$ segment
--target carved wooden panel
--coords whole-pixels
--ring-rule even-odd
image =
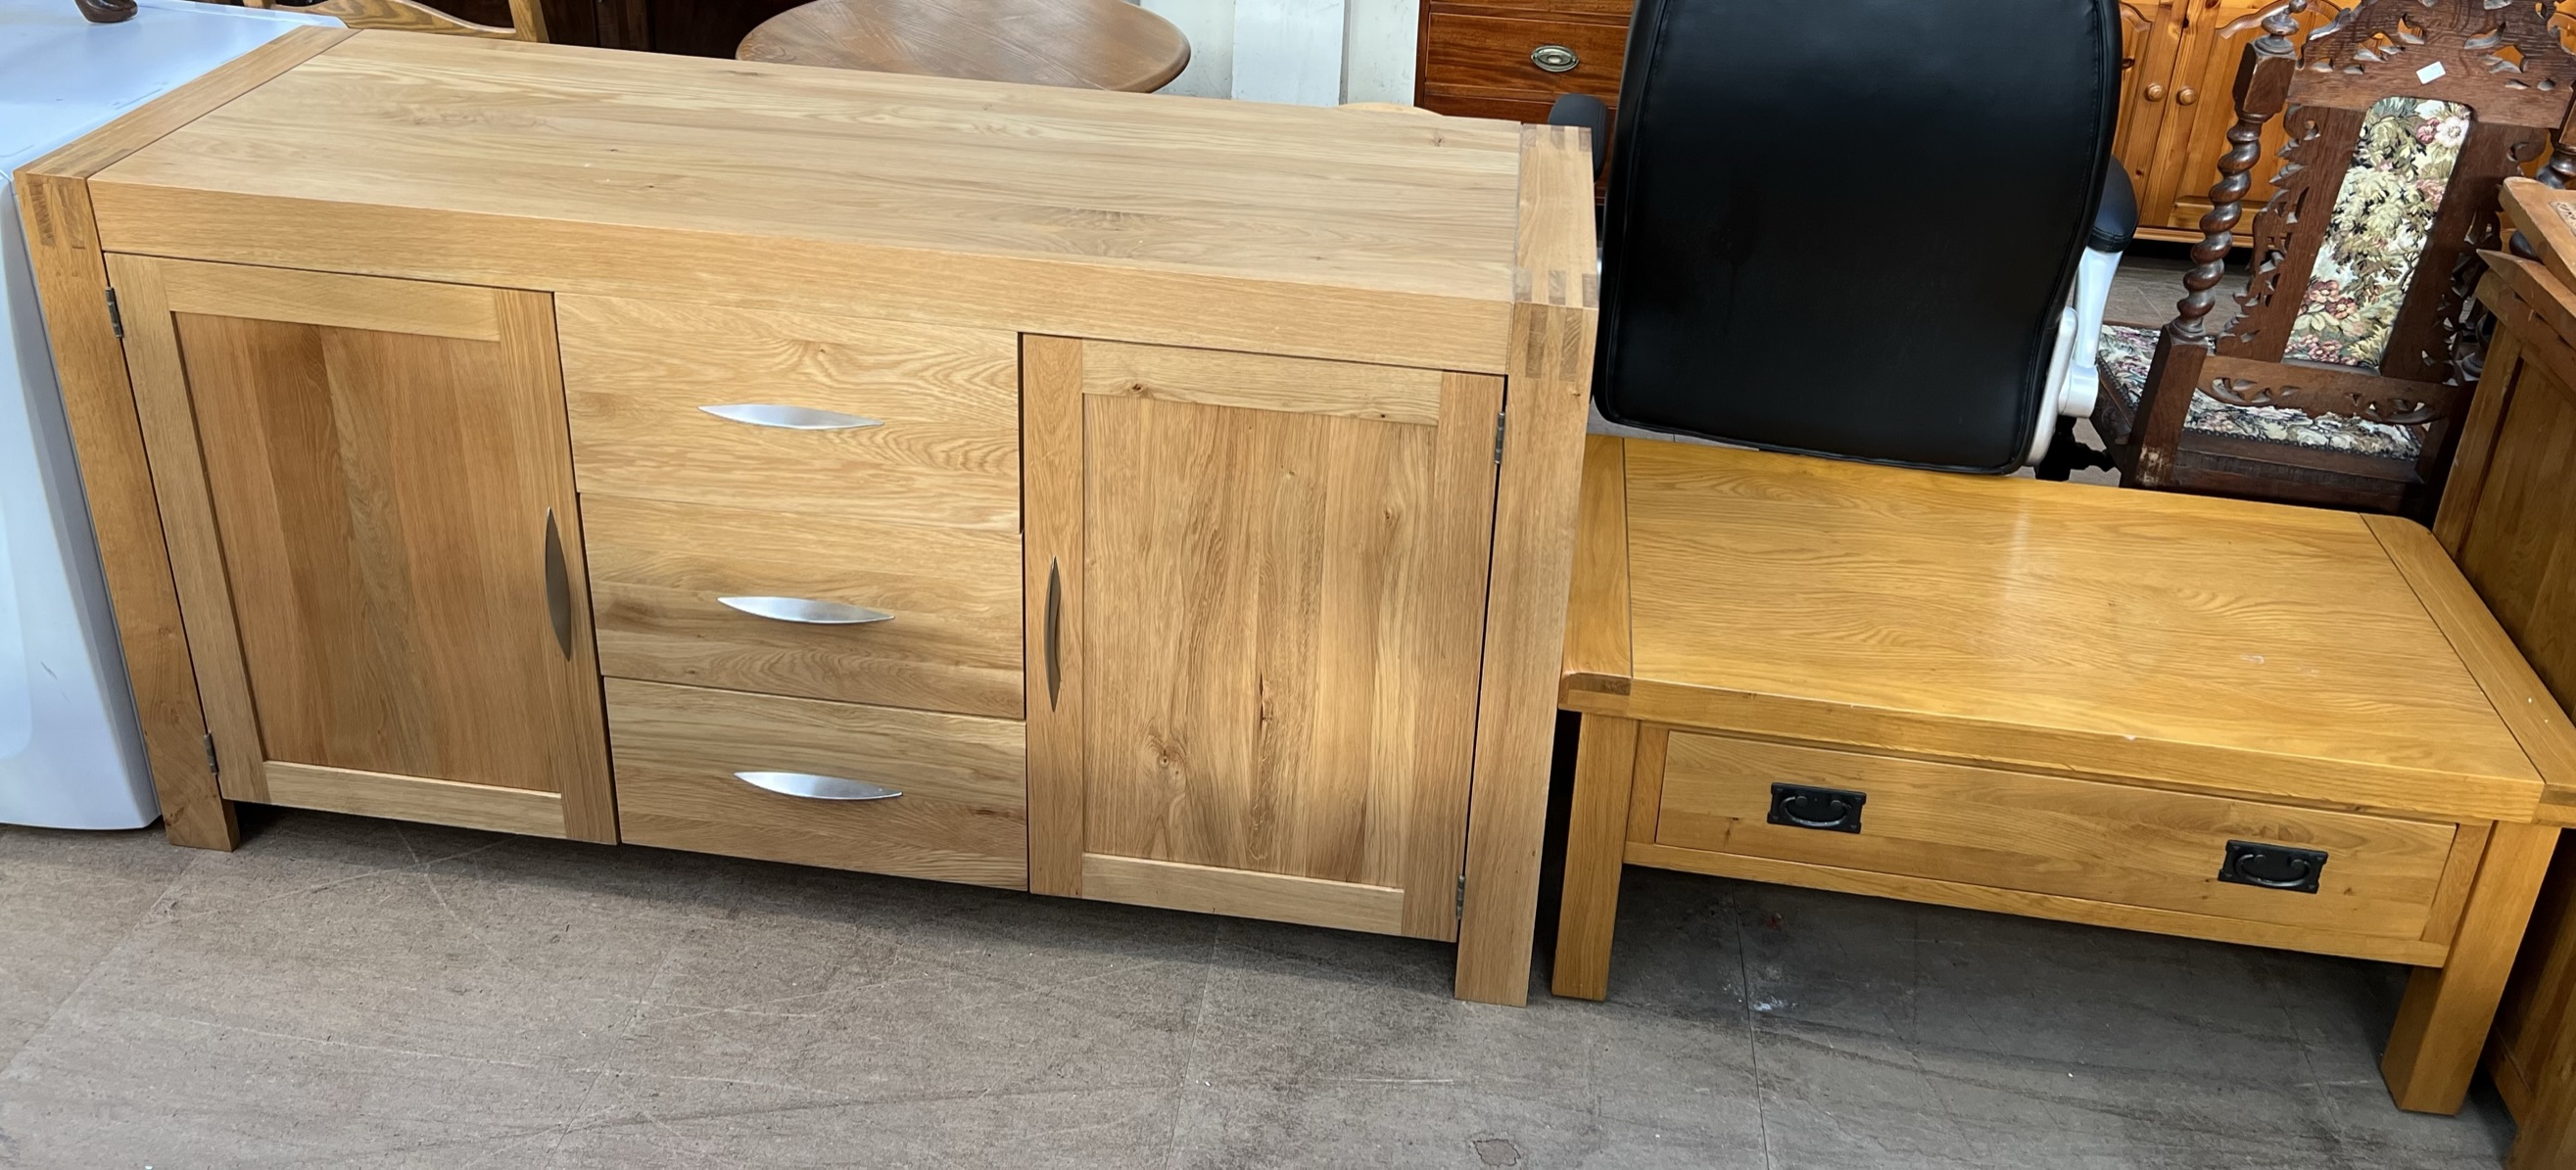
[[[2379,99],[2396,94],[2467,103],[2480,121],[2554,130],[2565,116],[2576,77],[2576,59],[2560,41],[2551,0],[2364,0],[2342,11],[2307,39],[2290,97],[2295,104],[2364,109]],[[2309,0],[2290,0],[2290,11],[2306,11]]]
[[[2326,237],[2333,204],[2341,190],[2362,123],[2362,111],[2318,106],[2292,108],[2285,116],[2289,132],[2275,179],[2276,193],[2255,218],[2250,232],[2251,266],[2247,290],[2236,297],[2239,314],[2217,339],[2217,353],[2274,362],[2282,357],[2318,253]]]
[[[2198,372],[2197,389],[2223,403],[2245,407],[2274,407],[2299,410],[2313,417],[2352,416],[2396,426],[2422,425],[2452,416],[2464,392],[2456,386],[2383,377],[2358,370],[2217,356],[2206,360]]]

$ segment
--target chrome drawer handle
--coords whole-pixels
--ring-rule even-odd
[[[1559,74],[1566,73],[1578,68],[1581,63],[1579,56],[1571,49],[1562,45],[1549,44],[1539,46],[1530,53],[1530,61],[1543,71]]]
[[[893,799],[903,795],[901,791],[870,783],[846,778],[808,773],[768,771],[743,771],[732,773],[736,778],[759,788],[783,795],[807,799],[841,801],[867,801]]]
[[[802,430],[834,430],[868,428],[882,425],[881,420],[832,411],[783,404],[741,403],[700,406],[702,411],[728,420],[755,426]]]
[[[895,615],[884,611],[827,600],[776,596],[735,596],[716,598],[725,606],[750,615],[785,622],[820,625],[851,625],[890,621]]]

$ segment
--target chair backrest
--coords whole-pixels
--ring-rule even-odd
[[[2551,26],[2555,4],[2544,0],[2360,0],[2317,29],[2300,45],[2283,118],[2287,135],[2273,197],[2255,217],[2250,232],[2252,274],[2235,320],[2214,338],[2220,356],[2346,365],[2401,380],[2459,385],[2461,359],[2477,340],[2464,336],[2482,248],[2496,248],[2499,184],[2543,158],[2576,93],[2576,61]],[[2355,412],[2422,426],[2424,410],[2393,399]],[[2307,11],[2311,0],[2286,0],[2252,19]]]
[[[1640,0],[1633,18],[1608,179],[1597,403],[1615,421],[1780,449],[1965,470],[2002,471],[2019,465],[2047,402],[2055,326],[2098,201],[2117,110],[2118,30],[2112,0],[1984,0],[1967,10],[1915,0],[1825,0],[1765,5],[1716,0]]]
[[[382,29],[462,35],[536,42],[548,40],[540,0],[508,0],[513,25],[506,28],[473,23],[412,0],[322,0],[311,5],[287,5],[297,10],[335,17],[352,29]],[[245,6],[263,8],[281,7],[275,0],[243,0]]]

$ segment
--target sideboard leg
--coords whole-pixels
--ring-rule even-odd
[[[2555,846],[2559,830],[2552,826],[2499,823],[2483,859],[2445,967],[2419,969],[2413,974],[2382,1061],[2382,1071],[2395,1104],[2410,1111],[2453,1114],[2462,1106]]]
[[[1551,990],[1557,996],[1597,1000],[1606,997],[1608,968],[1627,833],[1638,730],[1634,720],[1587,713],[1581,717],[1571,813],[1568,827],[1563,890]]]
[[[217,794],[212,783],[199,785],[191,784],[183,791],[177,786],[160,784],[158,792],[167,840],[173,845],[223,851],[235,850],[241,839],[233,802]]]

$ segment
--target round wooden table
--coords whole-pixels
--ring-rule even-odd
[[[1125,0],[813,0],[763,22],[744,38],[735,55],[741,60],[1136,92],[1155,91],[1176,77],[1189,62],[1190,44],[1170,21]]]

